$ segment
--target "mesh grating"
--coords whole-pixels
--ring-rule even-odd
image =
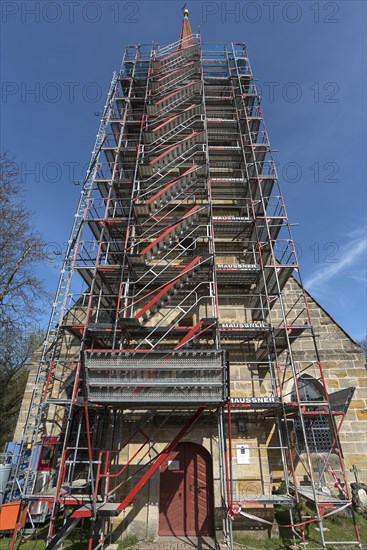
[[[216,351],[178,352],[173,351],[141,353],[131,352],[91,352],[84,353],[84,359],[88,397],[90,402],[104,402],[125,403],[131,406],[144,403],[156,404],[165,403],[180,404],[209,403],[213,404],[222,402],[227,398],[226,385],[226,365],[224,354]]]
[[[297,418],[294,425],[297,437],[300,452],[306,452],[306,443],[311,453],[325,453],[329,452],[332,444],[332,437],[330,431],[329,421],[327,415],[320,415],[315,418],[304,418],[306,441],[305,440],[302,427],[301,419]],[[316,403],[323,400],[323,396],[315,380],[310,377],[303,377],[301,376],[298,381],[301,400],[305,402]],[[293,389],[292,396],[292,400],[297,401],[297,393]]]

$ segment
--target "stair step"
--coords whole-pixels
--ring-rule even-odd
[[[195,160],[202,164],[205,158],[206,145],[200,141],[203,141],[203,135],[200,135],[197,140],[190,138],[190,143],[187,144],[186,140],[174,148],[174,150],[164,154],[165,161],[163,163],[161,158],[157,158],[152,162],[139,165],[139,174],[142,179],[141,183],[143,189],[145,185],[150,185],[158,187],[162,179],[170,174],[173,169],[177,169],[195,157]]]
[[[137,203],[136,208],[138,213],[154,215],[153,214],[164,205],[175,199],[177,197],[183,192],[195,185],[198,176],[203,169],[203,165],[196,165],[195,167],[188,170],[177,179],[170,182],[164,187],[153,190],[154,195],[144,203]]]
[[[184,137],[182,140],[175,144],[167,150],[159,153],[155,153],[155,155],[149,162],[149,166],[159,167],[163,167],[167,161],[170,162],[181,156],[186,154],[194,145],[204,144],[205,140],[205,136],[202,131],[194,131],[189,135]],[[148,158],[149,158],[151,153],[149,151]]]
[[[188,63],[181,67],[174,69],[155,81],[153,80],[150,81],[150,86],[153,92],[160,93],[164,93],[170,90],[174,87],[177,87],[180,83],[185,82],[188,78],[200,73],[200,64],[196,61],[189,61]]]
[[[181,220],[166,228],[155,239],[152,243],[145,247],[141,252],[142,255],[145,255],[148,260],[159,254],[166,249],[179,240],[188,232],[192,234],[192,229],[198,218],[205,210],[204,204],[201,208],[197,206],[191,209],[183,215]]]
[[[120,503],[116,502],[118,503],[106,503],[99,507],[97,512],[98,516],[107,517],[114,517],[118,516],[120,512],[116,509],[119,507]]]
[[[169,114],[173,109],[176,109],[183,104],[191,100],[200,93],[201,87],[201,82],[197,80],[192,80],[191,82],[185,85],[183,89],[177,91],[167,95],[163,98],[159,100],[148,106],[148,113],[158,117]]]
[[[168,122],[159,126],[155,129],[147,129],[146,136],[147,140],[149,139],[149,145],[152,150],[161,144],[163,144],[169,139],[171,140],[184,130],[188,130],[195,124],[199,122],[204,122],[204,115],[199,113],[201,106],[195,104],[185,109],[181,114],[174,117]],[[169,128],[165,129],[166,125]]]

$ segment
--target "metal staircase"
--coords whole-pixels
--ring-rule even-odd
[[[294,518],[293,506],[308,498],[315,504],[322,545],[327,546],[322,517],[328,504],[341,510],[351,505],[335,419],[342,414],[340,403],[333,408],[326,388],[305,292],[302,287],[297,256],[264,123],[260,101],[244,44],[206,45],[196,36],[165,47],[139,45],[125,49],[121,71],[113,80],[71,234],[22,445],[36,445],[42,422],[52,423],[58,413],[60,442],[53,466],[57,481],[44,498],[52,509],[47,548],[57,548],[83,517],[90,521],[88,548],[103,549],[114,528],[111,520],[127,508],[199,418],[210,420],[219,458],[217,486],[222,508],[222,526],[227,547],[232,549],[232,521],[239,522],[251,506],[283,504],[290,507],[290,528],[297,543],[306,544],[305,522]],[[232,434],[242,416],[272,425],[267,444],[254,448],[263,475],[250,490],[233,473],[236,449]],[[317,473],[308,435],[321,417],[326,418],[331,436],[331,445]],[[158,453],[155,449],[161,427],[167,428],[174,415],[176,434]],[[320,493],[321,481],[327,479],[334,492],[328,501]],[[31,500],[31,472],[29,468],[21,498]],[[70,362],[68,337],[77,343],[78,355]],[[272,494],[272,485],[281,483],[286,487],[283,495]],[[310,398],[305,388],[317,383],[319,394]],[[55,371],[59,381],[68,378],[69,391],[54,382]],[[149,462],[140,462],[142,451],[148,449]],[[64,510],[72,511],[62,528]],[[335,497],[335,487],[343,491],[343,499]],[[134,467],[140,475],[133,478]]]

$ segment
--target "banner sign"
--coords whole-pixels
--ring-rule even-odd
[[[224,264],[220,263],[216,265],[217,269],[229,270],[246,271],[250,271],[258,269],[259,271],[260,267],[256,264]]]
[[[280,399],[273,396],[264,396],[262,397],[230,397],[230,401],[231,405],[239,407],[256,408],[260,408],[258,409],[274,406],[272,405],[280,403]]]
[[[251,218],[247,217],[239,216],[213,216],[213,221],[216,222],[248,222],[252,221]]]
[[[219,326],[220,329],[239,329],[243,330],[250,329],[269,328],[271,326],[268,324],[263,322],[259,322],[257,323],[220,323]]]

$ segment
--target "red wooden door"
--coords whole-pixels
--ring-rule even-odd
[[[184,442],[179,444],[176,449],[161,466],[160,483],[159,526],[159,535],[213,536],[214,532],[214,513],[212,467],[211,457],[207,450],[198,444]]]

